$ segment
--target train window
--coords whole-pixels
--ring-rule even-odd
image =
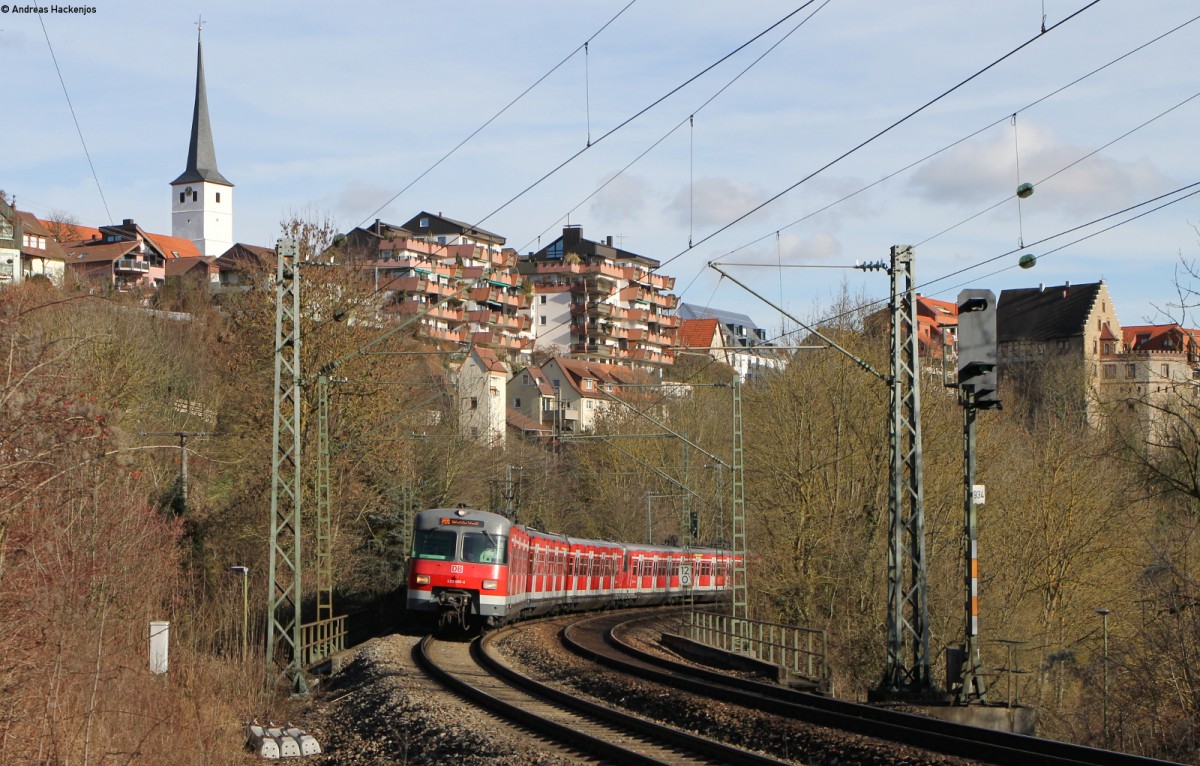
[[[464,533],[463,538],[463,559],[468,562],[474,563],[507,564],[507,537],[495,535],[485,532],[480,533]]]
[[[419,559],[452,560],[455,556],[457,537],[456,532],[445,530],[436,529],[432,530],[417,530],[414,546],[414,557]]]

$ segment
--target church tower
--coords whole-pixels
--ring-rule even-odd
[[[198,34],[195,102],[187,166],[183,173],[171,183],[172,195],[172,235],[193,241],[204,256],[220,256],[233,245],[233,185],[218,171],[208,111],[201,44]]]

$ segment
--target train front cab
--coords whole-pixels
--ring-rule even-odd
[[[414,523],[414,541],[409,575],[408,608],[414,611],[438,613],[439,627],[457,626],[463,629],[484,625],[495,625],[505,621],[509,611],[509,542],[512,529],[511,522],[501,516],[483,511],[459,508],[427,510],[417,514]]]

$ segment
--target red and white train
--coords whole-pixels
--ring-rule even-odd
[[[527,617],[556,612],[669,603],[689,598],[701,603],[719,600],[731,590],[735,558],[731,552],[704,548],[684,548],[582,539],[543,532],[513,523],[498,514],[464,508],[424,510],[415,516],[413,549],[409,567],[407,609],[438,614],[439,627],[491,627]]]

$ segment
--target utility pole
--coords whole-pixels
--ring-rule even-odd
[[[889,445],[890,454],[887,655],[885,671],[879,687],[871,693],[877,698],[918,698],[932,692],[929,650],[929,629],[926,575],[918,341],[917,335],[914,267],[914,252],[912,246],[892,246],[889,270],[891,322]]]
[[[143,436],[173,436],[179,438],[180,459],[181,463],[180,476],[180,494],[184,510],[188,505],[188,484],[189,480],[188,465],[188,455],[186,447],[187,438],[208,437],[208,432],[171,431],[173,432],[138,432]]]
[[[502,492],[502,497],[504,504],[504,516],[511,521],[516,521],[516,508],[517,490],[516,483],[513,478],[513,472],[523,470],[521,467],[506,463],[504,484]]]
[[[286,681],[295,695],[308,696],[309,689],[301,664],[301,507],[302,494],[301,471],[301,352],[300,277],[297,242],[291,238],[277,241],[276,312],[271,518],[269,560],[266,661],[268,681],[273,686]]]

